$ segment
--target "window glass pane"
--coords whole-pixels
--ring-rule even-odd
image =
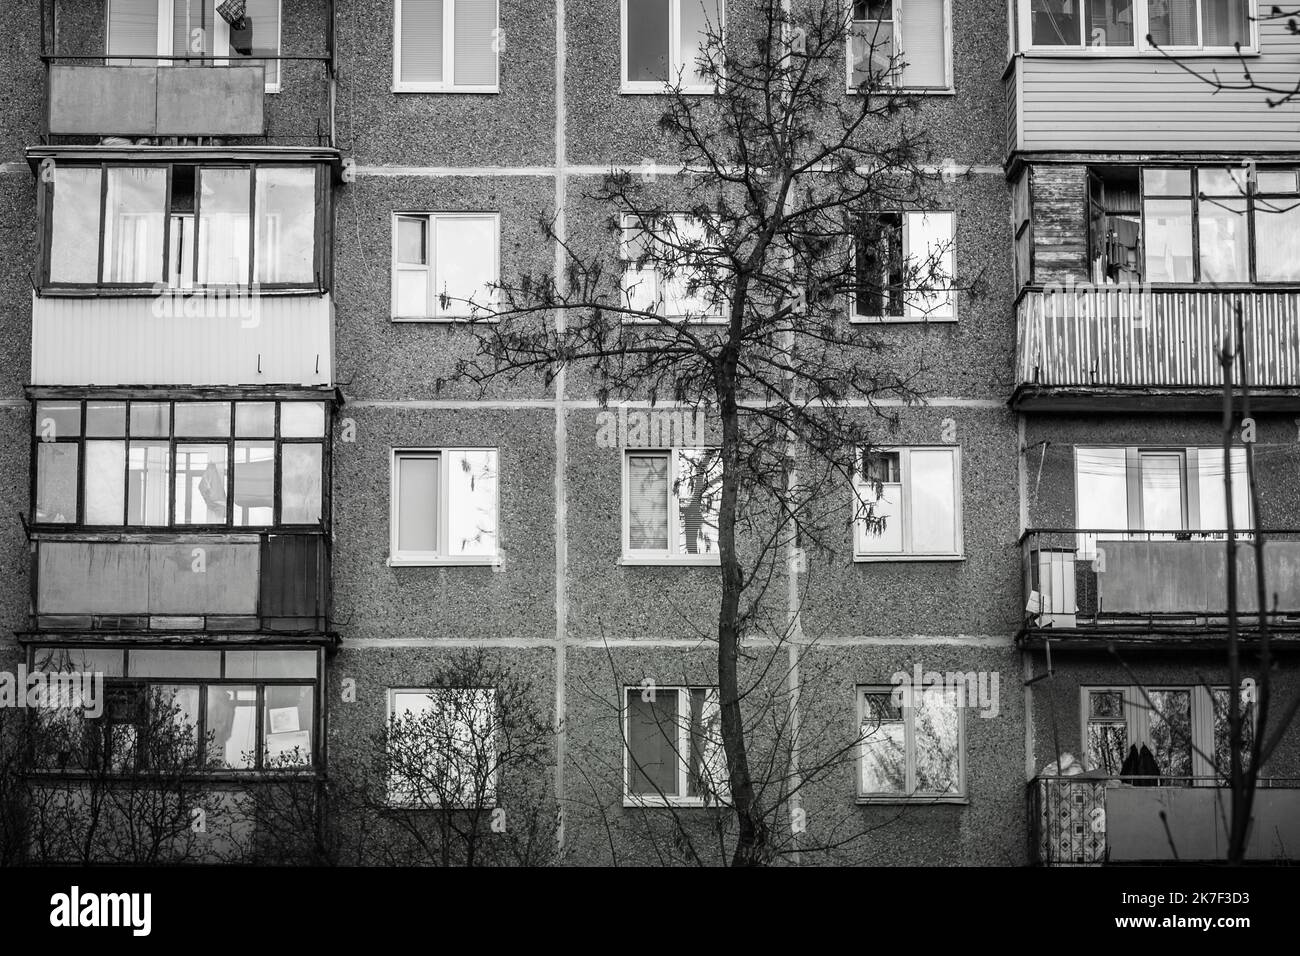
[[[280,0],[246,0],[246,9],[242,29],[231,28],[229,38],[232,60],[239,61],[249,57],[253,63],[260,63],[264,66],[266,85],[274,87],[279,83],[279,62],[274,59],[258,59],[264,57],[273,57],[279,55],[280,19]]]
[[[1127,754],[1128,746],[1126,723],[1121,719],[1116,721],[1090,720],[1087,725],[1087,761],[1090,766],[1106,774],[1119,775]]]
[[[158,52],[158,29],[159,7],[157,0],[110,0],[108,7],[108,23],[107,52],[114,56],[142,57],[138,59],[112,61],[113,65],[154,65],[158,62],[155,58]]]
[[[947,71],[946,0],[904,0],[901,10],[901,41],[900,58],[903,62],[903,85],[912,88],[942,88],[948,85]]]
[[[37,437],[44,441],[50,441],[62,438],[75,438],[81,434],[81,407],[79,402],[37,402],[36,407],[35,429]]]
[[[56,167],[54,180],[49,273],[51,282],[79,283],[95,283],[98,278],[98,240],[100,232],[101,168]]]
[[[893,701],[891,693],[869,693],[864,695],[861,732],[862,766],[861,792],[865,794],[907,794],[907,777],[903,712]]]
[[[856,306],[857,314],[867,316],[902,315],[904,301],[903,290],[905,266],[903,244],[903,217],[899,214],[876,214],[866,218],[855,244],[855,260]]]
[[[1199,213],[1201,281],[1249,282],[1249,237],[1246,214],[1247,204],[1245,199],[1209,199],[1199,202]]]
[[[398,267],[395,277],[397,288],[396,315],[404,317],[423,317],[432,315],[429,293],[429,271],[425,268],[411,269]]]
[[[286,402],[281,404],[281,435],[288,438],[309,437],[323,437],[325,432],[325,405],[320,402]]]
[[[227,437],[230,433],[230,402],[178,402],[175,406],[174,418],[175,424],[174,429],[176,436],[189,437]]]
[[[439,550],[437,532],[439,461],[437,456],[402,456],[396,459],[398,492],[397,513],[397,551],[407,553],[435,553]]]
[[[79,458],[79,447],[74,443],[64,443],[42,442],[37,444],[37,479],[35,520],[39,522],[62,523],[75,523],[77,515],[77,470]]]
[[[226,522],[228,446],[224,444],[177,443],[176,447],[175,472],[176,491],[174,520],[176,524],[217,524]]]
[[[1147,709],[1151,749],[1161,776],[1185,777],[1192,775],[1192,759],[1191,692],[1187,690],[1156,689],[1147,691],[1145,695],[1138,691],[1138,707]]]
[[[907,218],[908,264],[909,277],[914,290],[908,298],[908,315],[915,317],[943,318],[952,316],[952,298],[949,289],[952,283],[954,254],[953,233],[953,214],[944,212],[909,213]]]
[[[274,443],[267,441],[236,441],[234,452],[234,491],[233,524],[240,526],[270,525],[273,519],[274,491]]]
[[[120,677],[124,675],[123,662],[123,651],[119,649],[107,649],[83,647],[39,647],[34,650],[33,658],[35,669],[43,671],[100,673],[105,677]]]
[[[1031,0],[1031,35],[1033,46],[1080,46],[1082,0]]]
[[[132,402],[130,408],[130,425],[132,437],[156,437],[163,438],[170,436],[170,407],[168,403],[156,403]]]
[[[627,19],[626,30],[627,81],[667,81],[670,41],[669,0],[627,0]]]
[[[198,752],[200,711],[200,688],[195,685],[152,685],[147,689],[148,731],[141,742],[144,752],[142,756],[146,767],[153,770],[181,769],[191,764]]]
[[[1127,456],[1125,448],[1101,448],[1079,447],[1075,449],[1076,527],[1085,530],[1117,531],[1129,528],[1127,482]],[[1112,538],[1116,535],[1080,535],[1079,554],[1086,558],[1094,556],[1096,537]]]
[[[675,491],[679,513],[678,548],[684,554],[709,554],[718,551],[718,513],[721,497],[722,469],[721,451],[717,449],[684,450],[678,453],[679,470],[676,478]]]
[[[678,694],[676,690],[656,689],[650,701],[644,700],[641,689],[628,689],[627,706],[628,791],[632,794],[652,796],[679,796],[679,768],[686,757],[680,753],[680,724]]]
[[[684,62],[679,65],[681,81],[686,86],[696,85],[713,86],[714,80],[708,69],[701,69],[701,64],[713,63],[715,69],[721,65],[720,48],[716,42],[710,45],[709,40],[710,32],[716,37],[721,32],[723,24],[720,10],[714,0],[680,0],[680,15],[679,20],[680,34],[679,45]],[[678,78],[676,71],[672,78],[675,83]]]
[[[1199,479],[1200,530],[1227,531],[1226,500],[1222,450],[1217,448],[1199,448],[1197,459]],[[1248,494],[1245,453],[1245,448],[1233,448],[1231,453],[1233,488],[1233,526],[1235,530],[1251,528],[1250,503]]]
[[[280,168],[260,167],[256,174],[256,239],[257,257],[256,280],[265,283],[312,284],[315,280],[315,170],[311,168]]]
[[[402,83],[430,83],[441,82],[443,78],[443,0],[400,0],[401,25],[399,75]]]
[[[225,678],[249,679],[315,678],[317,671],[317,654],[312,651],[263,650],[230,650],[225,652]]]
[[[84,491],[85,523],[93,525],[120,525],[124,522],[125,502],[125,487],[126,447],[123,441],[87,441],[85,445],[85,466]]]
[[[105,282],[122,283],[161,283],[163,275],[163,254],[164,212],[166,207],[167,171],[162,168],[111,167],[107,170],[106,215],[102,277]]]
[[[1198,46],[1197,0],[1148,0],[1149,32],[1157,46]]]
[[[1213,758],[1215,774],[1223,780],[1230,780],[1231,770],[1231,742],[1232,738],[1230,722],[1231,691],[1226,688],[1214,688],[1211,693],[1213,712],[1214,734],[1214,749]],[[1248,768],[1253,741],[1255,718],[1255,704],[1253,700],[1241,699],[1239,703],[1241,764],[1243,769]]]
[[[861,517],[858,548],[861,553],[901,553],[903,549],[902,507],[903,489],[898,471],[883,471],[884,465],[868,464],[868,480],[859,484],[857,507]],[[880,461],[879,456],[870,455],[867,462]],[[888,474],[892,480],[884,481],[879,478],[880,474]],[[897,469],[897,453],[892,453]]]
[[[172,12],[172,41],[169,52],[178,56],[190,53],[201,55],[211,55],[213,51],[213,0],[171,0]],[[204,62],[200,59],[178,61],[164,61],[170,64],[175,63],[199,66]]]
[[[1142,182],[1144,194],[1148,197],[1155,196],[1186,196],[1191,194],[1191,170],[1171,168],[1153,167],[1142,169]]]
[[[960,710],[957,704],[957,691],[952,688],[926,688],[924,692],[912,694],[915,748],[916,752],[916,792],[928,794],[957,794],[961,793],[959,734]]]
[[[927,450],[913,449],[910,454],[910,507],[912,530],[912,551],[918,553],[955,553],[958,549],[957,539],[958,533],[956,518],[957,495],[954,454],[950,451],[939,449]]]
[[[256,748],[257,696],[255,686],[215,685],[207,687],[206,712],[206,727],[207,763],[214,767],[232,769],[248,769],[255,765]]]
[[[497,550],[497,520],[498,454],[496,450],[480,449],[448,449],[448,547],[449,555],[494,555]]]
[[[490,293],[487,286],[496,280],[496,239],[495,220],[487,218],[439,218],[435,222],[436,280],[435,292],[438,297],[437,314],[458,316],[472,315],[475,305],[482,306],[489,301]]]
[[[249,202],[251,197],[249,169],[200,169],[199,230],[199,283],[204,284],[248,284],[250,280],[249,266],[250,238]]]
[[[688,317],[697,318],[719,314],[719,308],[709,293],[708,275],[709,245],[704,222],[690,216],[674,216],[666,220],[660,236],[661,252],[657,260],[657,267],[661,274],[661,288],[664,314],[671,317]]]
[[[166,525],[168,521],[168,500],[170,477],[170,450],[167,442],[147,442],[131,441],[129,451],[128,474],[128,503],[127,524],[132,525]]]
[[[495,86],[497,55],[493,48],[497,23],[497,0],[455,0],[453,51],[454,82],[458,86]]]
[[[125,437],[126,403],[119,401],[92,401],[86,403],[86,435],[92,437]]]
[[[894,0],[855,0],[853,7],[853,21],[849,40],[852,69],[852,85],[856,88],[865,83],[883,84],[891,81],[899,65],[893,61],[895,48]]]
[[[275,402],[241,402],[236,404],[235,434],[240,437],[274,437]]]
[[[128,676],[139,678],[219,678],[221,673],[221,651],[189,649],[131,649],[128,661]]]
[[[309,766],[312,762],[312,737],[314,706],[314,691],[311,685],[295,686],[268,686],[264,689],[265,711],[263,718],[264,736],[264,759],[266,768]]]
[[[1293,194],[1297,192],[1297,174],[1295,170],[1260,170],[1257,175],[1258,192],[1262,194],[1273,194],[1280,193]]]
[[[1296,197],[1257,198],[1254,203],[1254,220],[1257,279],[1262,282],[1289,282],[1300,281],[1300,200]]]
[[[690,707],[690,748],[687,787],[687,796],[701,797],[711,804],[729,791],[727,766],[721,731],[721,717],[717,690],[709,688],[694,688],[689,691]]]
[[[1141,479],[1142,530],[1153,531],[1180,530],[1185,529],[1184,468],[1184,457],[1180,454],[1143,453],[1140,457]]]
[[[1243,47],[1250,47],[1249,0],[1201,0],[1202,42],[1206,47],[1231,47],[1238,43]]]
[[[1148,280],[1154,282],[1191,282],[1193,277],[1192,260],[1192,212],[1190,200],[1149,200],[1144,204],[1145,220],[1145,271]]]
[[[631,551],[644,550],[667,551],[669,546],[668,533],[668,454],[653,455],[629,455],[628,460],[628,546]]]
[[[323,458],[322,445],[314,443],[294,443],[281,445],[281,522],[287,524],[314,524],[321,519]]]
[[[1247,195],[1248,189],[1246,170],[1240,167],[1230,168],[1215,168],[1203,167],[1198,170],[1198,191],[1204,195],[1228,198],[1241,198]]]
[[[397,254],[399,263],[422,265],[427,264],[427,220],[415,217],[397,217]]]
[[[1132,46],[1134,37],[1133,0],[1088,0],[1088,24],[1087,43],[1092,46]]]

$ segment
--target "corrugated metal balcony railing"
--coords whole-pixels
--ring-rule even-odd
[[[1227,859],[1231,793],[1217,777],[1143,778],[1086,774],[1073,776],[1039,776],[1029,783],[1030,818],[1035,863],[1050,866],[1073,866],[1112,863],[1213,862]],[[1261,779],[1255,794],[1251,823],[1247,834],[1246,857],[1250,861],[1282,863],[1300,860],[1300,779]]]
[[[324,631],[330,575],[327,542],[322,534],[253,533],[210,540],[201,536],[162,541],[78,539],[75,534],[36,539],[34,625],[40,630],[183,631]]]
[[[1021,540],[1028,630],[1049,634],[1066,629],[1115,628],[1137,632],[1157,632],[1162,628],[1222,628],[1227,612],[1227,569],[1226,532],[1138,532],[1068,529],[1027,531]],[[1269,620],[1282,624],[1300,621],[1300,531],[1266,531],[1264,549],[1265,581],[1271,601]],[[1237,559],[1237,609],[1246,627],[1258,624],[1253,541],[1239,533]]]
[[[1246,359],[1246,376],[1251,389],[1300,391],[1300,291],[1165,290],[1088,287],[1059,290],[1027,290],[1018,304],[1017,401],[1023,405],[1046,399],[1054,391],[1059,398],[1083,393],[1200,392],[1211,395],[1222,388],[1223,373],[1218,356],[1225,342],[1233,349],[1237,347],[1236,312],[1241,309]]]

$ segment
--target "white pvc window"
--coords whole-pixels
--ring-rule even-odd
[[[499,215],[492,213],[399,213],[394,216],[393,227],[392,315],[393,319],[440,320],[470,319],[483,316],[495,301],[494,287],[499,277]]]
[[[861,801],[911,800],[958,801],[966,799],[964,714],[959,688],[941,686],[910,689],[903,695],[897,685],[860,687],[857,692],[860,724],[858,794]]]
[[[624,715],[624,758],[625,806],[714,806],[726,803],[729,792],[727,767],[722,738],[718,690],[710,687],[661,687],[650,684],[625,688]]]
[[[500,562],[498,543],[498,452],[493,448],[395,449],[392,460],[389,565],[458,564],[495,564]]]
[[[653,313],[674,321],[719,321],[725,315],[725,298],[717,287],[729,275],[724,268],[710,269],[709,264],[715,252],[709,241],[704,221],[685,214],[670,214],[652,220],[626,214],[622,221],[621,256],[624,262],[622,280],[623,305],[638,312]],[[631,317],[629,321],[656,321]]]
[[[950,0],[851,0],[852,17],[848,42],[848,88],[855,92],[865,83],[917,91],[946,92],[953,88],[951,9]]]
[[[1258,49],[1255,0],[1020,0],[1019,36],[1024,50],[1130,54],[1137,52],[1160,55],[1159,51],[1231,53],[1239,46],[1244,52]]]
[[[499,757],[496,736],[496,691],[491,688],[390,689],[388,697],[387,753],[388,769],[387,794],[389,805],[419,809],[454,808],[481,809],[495,805]]]
[[[959,448],[951,446],[874,449],[864,454],[855,481],[855,557],[859,560],[932,560],[954,559],[962,556],[962,528]]]
[[[852,318],[891,322],[956,321],[955,272],[955,213],[948,211],[919,211],[902,213],[880,213],[869,216],[864,220],[854,249],[855,291],[852,301]]]
[[[710,33],[717,35],[724,29],[725,0],[622,0],[622,92],[662,92],[676,86],[687,92],[711,93],[715,91],[715,79],[701,67],[705,62],[720,63],[721,50],[717,45],[708,43]]]
[[[627,450],[624,456],[623,487],[623,559],[625,563],[677,563],[716,564],[718,560],[718,513],[721,501],[722,465],[719,449],[675,449],[657,450]]]
[[[393,92],[441,92],[496,93],[499,89],[498,68],[499,54],[504,45],[502,32],[499,26],[497,0],[395,0]]]

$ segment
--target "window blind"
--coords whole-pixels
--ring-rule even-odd
[[[497,28],[497,0],[455,0],[454,21],[454,83],[458,86],[495,86],[497,82],[497,54],[494,50],[494,32]]]
[[[901,18],[901,58],[906,64],[903,75],[903,84],[909,88],[946,88],[948,84],[948,70],[946,40],[945,0],[902,0]]]
[[[108,17],[107,53],[111,56],[147,57],[146,59],[129,61],[115,60],[115,64],[144,65],[154,65],[158,51],[159,7],[157,0],[111,0]]]
[[[434,83],[443,81],[443,0],[397,0],[400,4],[400,47],[399,80],[404,83]]]
[[[439,459],[435,456],[398,456],[397,551],[431,553],[437,551],[437,518]]]

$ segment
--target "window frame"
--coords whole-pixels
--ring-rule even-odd
[[[277,61],[276,80],[272,82],[264,77],[264,93],[277,94],[283,90],[283,45],[284,1],[277,0],[277,29],[275,41],[275,55],[271,57],[231,57],[229,24],[215,10],[222,0],[213,0],[212,55],[203,65],[216,67],[260,65],[243,61],[272,59]],[[174,16],[174,0],[158,0],[157,66],[171,66],[177,62],[173,58]],[[105,64],[111,66],[126,58],[107,54],[112,0],[106,0],[104,14]],[[192,65],[182,61],[180,65]]]
[[[156,296],[231,296],[279,292],[322,295],[329,291],[332,260],[324,229],[330,217],[330,187],[320,162],[271,163],[249,160],[216,158],[172,163],[164,159],[134,162],[107,160],[98,162],[59,164],[52,179],[40,183],[41,230],[40,292],[53,295]],[[160,274],[156,280],[136,282],[110,282],[104,280],[109,169],[158,169],[166,170],[164,202],[159,212],[162,219]],[[309,169],[313,177],[313,279],[309,282],[263,282],[257,278],[259,256],[257,196],[260,170],[278,170]],[[203,170],[249,170],[248,241],[248,273],[245,282],[200,285],[197,279],[202,211],[201,182]],[[100,171],[95,282],[53,281],[50,275],[60,168],[96,169]],[[174,187],[176,167],[188,167],[194,169],[194,247],[191,251],[190,285],[171,286],[169,282],[174,272],[172,260]]]
[[[945,82],[944,86],[910,86],[905,83],[891,84],[887,88],[897,93],[912,96],[953,96],[956,92],[955,85],[952,0],[944,0],[944,18]],[[852,96],[861,95],[853,80],[853,28],[856,23],[874,23],[879,21],[853,19],[853,0],[846,0],[848,6],[849,24],[849,34],[846,38],[845,60],[846,64],[846,94]],[[892,22],[895,48],[899,51],[904,50],[901,40],[903,36],[901,13],[902,5],[908,0],[892,0],[895,5]]]
[[[729,806],[729,779],[722,782],[722,792],[717,794],[718,800],[711,803],[706,795],[689,796],[691,749],[691,693],[703,690],[707,707],[711,694],[716,706],[720,708],[720,689],[713,685],[639,685],[624,684],[622,688],[620,703],[620,720],[622,756],[622,804],[624,808],[677,808],[716,809]],[[677,794],[633,793],[630,789],[630,773],[632,766],[629,694],[640,694],[648,688],[656,695],[662,692],[675,692],[677,704]],[[720,735],[716,745],[723,747]],[[726,758],[723,750],[722,758],[725,763]]]
[[[435,811],[444,810],[474,812],[490,811],[498,806],[500,791],[500,766],[501,754],[496,732],[496,725],[499,718],[499,700],[497,688],[480,686],[468,687],[393,687],[387,688],[385,728],[389,728],[396,714],[395,707],[398,695],[426,696],[432,699],[438,692],[484,692],[491,696],[490,704],[494,716],[488,743],[495,755],[485,788],[484,801],[481,805],[447,805],[440,802],[436,805],[426,805],[414,800],[404,801],[396,798],[390,787],[391,781],[385,781],[384,803],[389,809],[409,811],[430,810]]]
[[[1091,46],[1086,41],[1083,2],[1090,3],[1095,0],[1080,0],[1080,43],[1076,45],[1034,45],[1032,41],[1032,23],[1031,0],[1018,0],[1017,18],[1019,47],[1013,52],[1027,55],[1051,57],[1162,57],[1169,52],[1181,57],[1235,57],[1239,54],[1233,46],[1207,47],[1200,43],[1193,46],[1171,46],[1157,47],[1148,43],[1146,38],[1150,33],[1149,0],[1133,0],[1133,43],[1126,46]],[[1248,44],[1243,42],[1240,52],[1242,56],[1261,56],[1258,10],[1258,0],[1244,0],[1247,4],[1247,15],[1250,34]],[[1197,25],[1198,39],[1202,39],[1203,23],[1201,12],[1202,0],[1197,0]]]
[[[863,448],[858,449],[851,504],[853,509],[853,559],[855,563],[902,562],[944,562],[965,560],[961,447],[957,445],[898,445]],[[912,515],[911,493],[909,489],[911,481],[911,453],[914,449],[922,452],[945,451],[951,454],[954,488],[953,519],[956,550],[951,552],[919,552],[910,550]],[[863,476],[866,454],[899,454],[900,484],[900,501],[898,510],[902,521],[901,550],[897,552],[872,552],[863,549],[865,521],[857,515],[862,501],[872,489]]]
[[[860,324],[954,324],[959,321],[958,292],[956,281],[957,261],[958,214],[954,208],[927,210],[883,210],[867,214],[873,217],[892,215],[900,217],[901,239],[903,255],[904,281],[902,292],[902,314],[872,315],[858,312],[856,287],[858,282],[857,245],[856,238],[851,247],[850,261],[855,289],[848,297],[848,316],[850,322]],[[946,295],[951,309],[946,313],[913,315],[909,313],[910,303],[918,294],[915,288],[908,288],[906,277],[917,261],[911,249],[912,217],[928,218],[932,216],[947,216],[950,220],[948,244],[943,254],[949,268],[948,283],[945,288],[936,288],[921,294],[929,296]]]
[[[1127,746],[1150,745],[1150,718],[1153,707],[1148,701],[1150,693],[1156,691],[1188,691],[1190,699],[1192,776],[1199,779],[1184,784],[1160,782],[1161,786],[1224,786],[1227,777],[1219,778],[1213,760],[1216,751],[1214,697],[1215,693],[1232,693],[1232,687],[1226,683],[1148,684],[1083,684],[1079,685],[1080,750],[1086,763],[1092,757],[1089,751],[1090,693],[1121,693]],[[1248,712],[1243,708],[1243,716],[1248,716],[1252,734],[1258,730],[1258,707],[1251,707]],[[1119,724],[1118,720],[1112,719],[1104,722]],[[1172,775],[1171,780],[1184,779]]]
[[[441,312],[438,303],[437,283],[438,269],[435,235],[437,222],[445,220],[454,221],[490,220],[492,224],[494,255],[491,280],[494,285],[500,282],[500,213],[484,211],[415,212],[411,211],[394,211],[391,215],[390,296],[390,318],[392,322],[458,323],[495,321],[494,317],[476,315],[472,310],[463,312]],[[429,314],[414,316],[401,314],[398,304],[398,272],[422,271],[428,276],[426,306],[431,310]],[[399,222],[404,219],[421,220],[424,224],[427,263],[419,270],[399,262]],[[482,308],[490,310],[496,306],[497,292],[485,290],[486,300]]]
[[[48,532],[94,532],[193,533],[224,531],[235,534],[298,533],[328,529],[331,504],[330,486],[333,412],[329,398],[266,398],[246,395],[186,398],[80,394],[64,398],[44,396],[31,399],[30,518],[32,526]],[[176,454],[178,445],[221,445],[227,449],[225,484],[226,516],[225,522],[183,523],[176,520],[177,483]],[[236,524],[234,518],[235,449],[240,442],[272,444],[272,517],[269,523]],[[167,445],[167,521],[157,524],[130,524],[130,447],[134,441]],[[91,524],[86,522],[87,442],[116,443],[124,447],[123,475],[123,522],[119,524]],[[283,450],[289,445],[312,445],[321,448],[321,516],[311,523],[283,523]],[[77,447],[75,520],[64,522],[40,521],[37,517],[40,446],[61,443]],[[198,436],[177,434],[175,409],[176,405],[229,404],[229,429],[225,436]],[[282,431],[282,405],[292,403],[324,406],[322,434],[318,436],[283,436]],[[41,404],[78,405],[79,434],[43,439],[38,409]],[[125,405],[122,435],[87,436],[87,405],[118,401]],[[271,404],[275,405],[272,435],[236,435],[236,414],[240,404]],[[167,435],[131,435],[131,405],[166,405]]]
[[[626,448],[622,448],[621,501],[620,521],[621,525],[621,555],[619,564],[626,566],[719,566],[720,554],[716,550],[710,554],[694,554],[678,551],[681,526],[679,500],[673,489],[680,473],[680,452],[718,451],[717,446],[707,446],[687,448],[672,446]],[[666,493],[668,504],[668,550],[652,549],[633,550],[630,546],[630,470],[629,461],[632,456],[652,456],[666,455],[668,459],[668,485]]]
[[[631,271],[635,270],[640,273],[639,280],[644,281],[647,273],[653,285],[652,295],[658,319],[624,314],[621,321],[626,324],[642,324],[655,325],[661,322],[691,325],[725,325],[729,320],[726,303],[719,303],[717,312],[693,316],[668,313],[668,301],[664,291],[667,281],[660,267],[660,257],[656,251],[645,259],[644,265],[637,266],[638,260],[629,255],[628,230],[638,229],[643,237],[642,241],[658,245],[659,227],[653,226],[648,230],[636,224],[647,218],[632,214],[623,214],[620,220],[619,259],[622,265],[619,278],[620,306],[632,308],[629,280]],[[672,229],[677,234],[699,221],[686,212],[667,212],[658,218],[671,218],[674,222]],[[679,278],[682,271],[692,267],[678,265]]]
[[[122,655],[121,674],[103,677],[103,691],[147,692],[153,686],[198,687],[199,712],[195,732],[198,768],[185,776],[221,779],[295,775],[314,776],[323,772],[324,741],[323,682],[325,664],[319,647],[287,644],[253,645],[143,645],[129,644],[93,644],[96,651],[114,651]],[[208,722],[207,692],[210,687],[255,687],[255,730],[256,752],[252,767],[242,768],[210,765],[207,740]],[[312,690],[311,750],[308,764],[266,767],[267,689],[274,687],[299,687],[310,686]],[[227,677],[228,653],[242,651],[287,651],[311,653],[316,658],[312,677]],[[134,676],[131,672],[130,653],[156,650],[213,652],[218,655],[219,676]],[[36,669],[38,652],[44,650],[77,650],[87,645],[52,642],[26,648],[24,659],[30,669]],[[143,765],[137,752],[134,766],[125,770],[113,770],[114,778],[146,777],[154,771]],[[38,768],[37,772],[46,775],[83,776],[94,771],[76,766],[64,770]],[[83,718],[87,720],[108,719],[109,713],[106,707],[101,718]]]
[[[473,94],[496,94],[500,92],[501,53],[499,43],[494,51],[495,82],[491,84],[458,84],[454,82],[455,60],[455,0],[443,0],[442,31],[443,81],[404,81],[401,77],[401,28],[403,0],[394,0],[393,37],[393,64],[391,92],[395,94],[428,93]],[[496,36],[501,36],[501,0],[496,1]],[[449,72],[453,78],[450,82],[446,78]]]
[[[911,792],[899,794],[881,793],[868,793],[863,788],[863,769],[866,758],[865,740],[862,733],[866,714],[866,698],[870,695],[892,695],[898,691],[900,685],[858,684],[856,688],[856,714],[857,754],[854,762],[856,803],[861,804],[951,804],[965,805],[970,803],[967,763],[967,707],[957,703],[957,739],[959,792],[949,794],[915,792],[916,733],[914,707],[904,705],[901,709],[904,729],[905,785],[912,787]],[[911,693],[924,694],[927,690],[912,688]],[[951,692],[951,688],[943,690],[945,694]]]
[[[501,525],[500,490],[501,472],[499,447],[480,447],[458,446],[426,447],[401,446],[390,449],[389,461],[390,467],[389,550],[386,564],[390,567],[421,567],[490,566],[499,571],[504,559],[501,549]],[[449,555],[449,518],[451,510],[449,475],[452,455],[458,451],[491,452],[495,455],[497,472],[494,493],[494,505],[496,520],[496,550],[492,555]],[[438,482],[436,510],[436,533],[440,550],[433,552],[405,552],[398,549],[400,482],[398,463],[401,458],[434,459],[438,460]]]
[[[651,80],[628,80],[628,0],[620,0],[620,77],[619,94],[624,95],[666,94],[673,89],[672,77],[677,76],[684,79],[687,74],[694,75],[695,56],[688,63],[684,62],[681,47],[681,4],[687,2],[699,2],[703,4],[705,0],[667,0],[669,7],[669,33],[668,68],[669,80],[662,82]],[[712,86],[682,82],[680,93],[687,95],[714,95],[721,91]],[[717,5],[722,11],[722,32],[725,44],[727,35],[727,25],[726,0],[717,0]]]

